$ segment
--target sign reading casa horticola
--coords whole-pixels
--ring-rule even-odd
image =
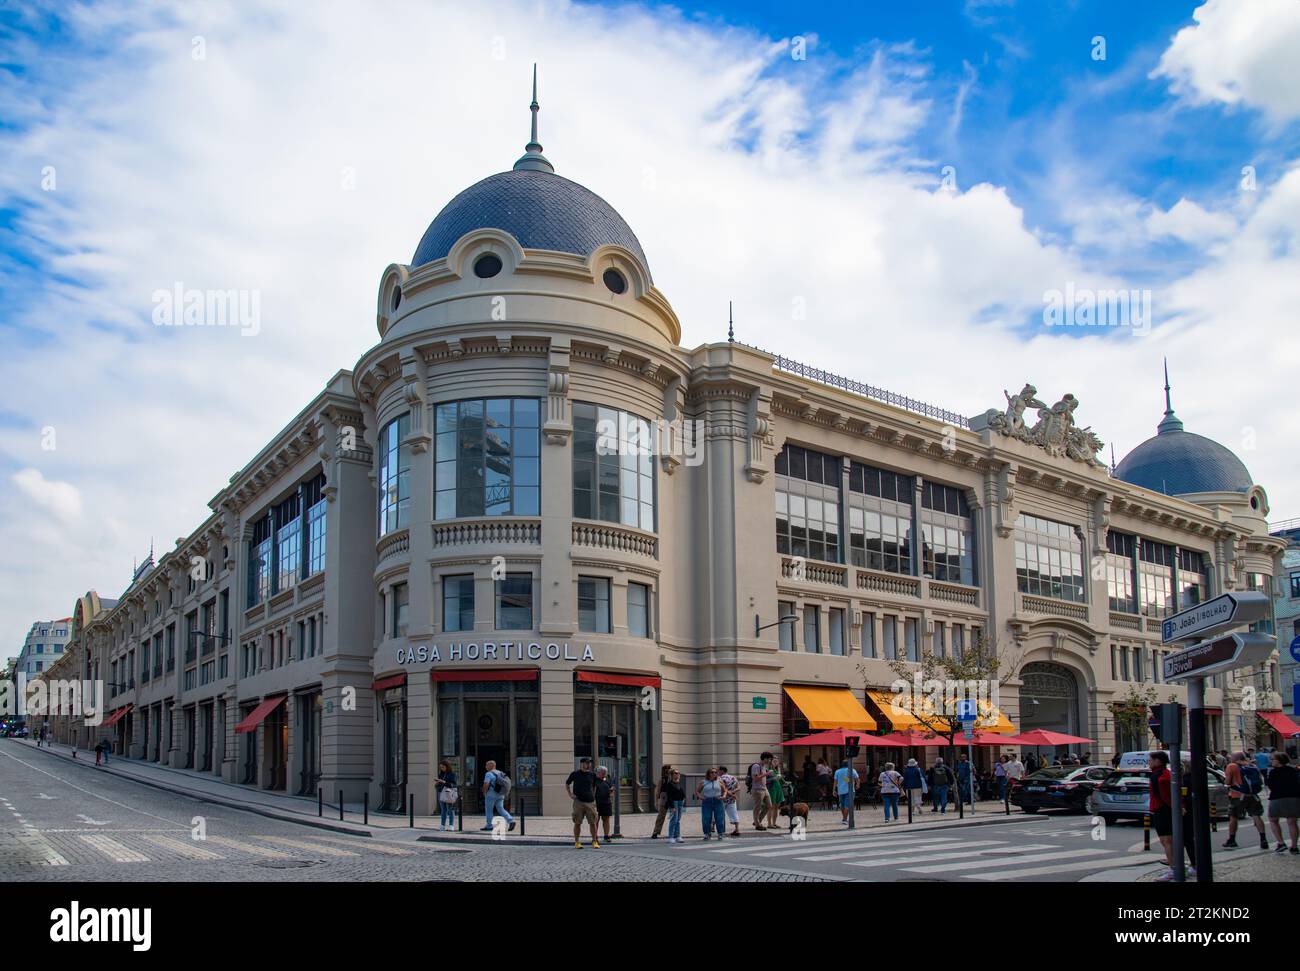
[[[544,659],[554,661],[594,661],[594,655],[590,645],[572,646],[567,642],[558,643],[492,642],[452,642],[441,647],[436,643],[397,649],[397,664],[454,662],[467,661],[538,661]]]
[[[1037,388],[1027,383],[1019,394],[1012,395],[1004,391],[1007,404],[1005,411],[991,409],[971,422],[972,429],[978,431],[987,428],[1008,436],[1042,448],[1053,457],[1064,456],[1096,466],[1104,465],[1095,455],[1103,448],[1103,443],[1090,427],[1079,428],[1072,417],[1079,401],[1071,394],[1067,394],[1055,404],[1050,406],[1037,398]],[[1037,411],[1038,419],[1032,426],[1026,421],[1025,412],[1032,408]]]

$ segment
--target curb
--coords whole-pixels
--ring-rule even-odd
[[[264,817],[358,837],[373,837],[374,833],[370,829],[349,827],[346,823],[331,823],[320,819],[295,815],[288,815],[270,808],[219,797],[178,786],[141,778],[133,774],[120,772],[105,766],[95,766],[91,763],[59,754],[49,749],[36,748],[50,756],[68,763],[99,770],[115,777],[160,790],[174,793],[202,802],[256,814]]]

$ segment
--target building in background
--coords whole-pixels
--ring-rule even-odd
[[[1279,645],[1280,675],[1283,709],[1293,721],[1300,721],[1294,705],[1294,687],[1300,684],[1300,665],[1291,657],[1290,644],[1300,637],[1300,518],[1272,524],[1270,534],[1286,541],[1288,545],[1282,557],[1275,594],[1277,635]]]
[[[48,669],[53,663],[61,658],[70,639],[71,617],[49,621],[38,621],[32,625],[16,661],[15,672],[24,674],[29,680]]]

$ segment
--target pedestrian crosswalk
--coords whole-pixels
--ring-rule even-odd
[[[1003,881],[1049,878],[1155,862],[1154,855],[1135,853],[1127,841],[1110,845],[1100,841],[1068,840],[1054,843],[1047,840],[1077,834],[1070,832],[1031,831],[1036,839],[990,827],[962,835],[894,832],[857,836],[843,835],[775,840],[765,843],[747,839],[721,844],[681,845],[677,854],[688,858],[826,873],[838,867],[855,868],[839,874],[864,879],[896,879],[901,877]]]
[[[192,863],[217,862],[269,864],[273,861],[341,861],[376,854],[387,857],[416,857],[427,850],[404,848],[374,839],[322,835],[296,838],[267,834],[233,836],[210,834],[201,839],[192,839],[188,829],[158,830],[123,829],[110,832],[66,829],[39,830],[29,824],[16,831],[0,831],[0,872],[9,866],[28,867],[65,866],[104,864]]]

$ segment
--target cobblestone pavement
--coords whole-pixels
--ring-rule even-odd
[[[449,848],[414,842],[347,836],[212,805],[97,772],[92,765],[64,763],[34,753],[0,748],[0,882],[112,881],[546,881],[669,881],[673,882],[818,880],[817,875],[792,875],[739,867],[651,857],[631,857],[606,849],[483,845]]]

